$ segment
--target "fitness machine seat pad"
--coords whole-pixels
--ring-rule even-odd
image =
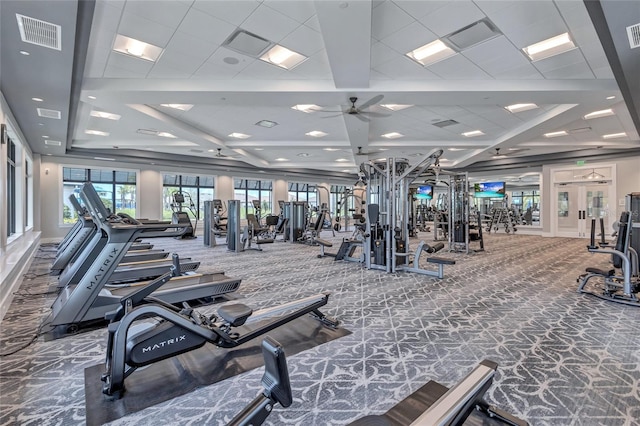
[[[607,271],[601,269],[589,267],[585,269],[587,273],[601,275],[606,277],[610,277],[615,275],[615,269],[611,269]]]
[[[248,318],[253,312],[252,308],[243,304],[237,303],[221,306],[218,310],[218,315],[231,325],[234,326],[240,326],[244,324]]]
[[[455,260],[437,257],[429,257],[426,262],[438,264],[453,265],[456,263]]]
[[[332,247],[333,245],[332,243],[326,240],[321,239],[319,238],[315,238],[314,241],[323,246],[328,247]]]

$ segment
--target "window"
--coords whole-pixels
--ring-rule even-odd
[[[538,190],[532,190],[528,191],[512,191],[511,202],[514,206],[518,207],[522,211],[520,212],[525,212],[529,208],[535,211],[539,209],[540,199],[540,194]]]
[[[33,168],[32,163],[29,158],[25,158],[25,198],[24,223],[27,228],[33,226],[33,208],[31,200],[31,195],[33,192]]]
[[[98,169],[73,168],[63,167],[63,223],[74,223],[77,219],[77,214],[70,202],[68,201],[70,194],[78,195],[83,184],[87,182],[91,182],[105,205],[111,212],[123,212],[135,217],[136,207],[136,173],[129,171]]]
[[[273,205],[272,200],[272,189],[273,185],[272,181],[243,179],[239,178],[234,178],[234,199],[240,201],[241,205],[240,211],[241,217],[244,219],[248,213],[255,213],[253,205],[253,200],[259,200],[261,208],[261,217],[271,214]]]
[[[185,203],[184,208],[188,209],[190,200],[198,209],[191,212],[199,219],[204,218],[204,202],[213,200],[214,196],[214,176],[200,176],[169,174],[163,174],[163,219],[170,220],[173,212],[172,206],[173,202],[173,194],[176,192],[182,192],[185,196]]]
[[[8,202],[7,211],[8,216],[7,219],[7,236],[11,236],[16,233],[16,212],[17,208],[16,197],[16,144],[10,139],[8,139],[7,166],[7,204]]]
[[[287,201],[306,201],[311,206],[317,206],[318,204],[316,186],[312,184],[300,183],[289,183],[288,198],[290,199]]]

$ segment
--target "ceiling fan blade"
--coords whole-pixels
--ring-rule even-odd
[[[328,116],[320,117],[324,119],[329,118],[338,117],[343,115],[343,113],[341,113],[337,114]]]
[[[370,117],[376,117],[380,118],[389,117],[392,115],[373,111],[364,111],[359,113]]]
[[[369,119],[360,114],[348,114],[352,116],[353,116],[361,121],[369,123],[370,121]]]
[[[377,95],[370,99],[359,107],[358,108],[359,110],[363,110],[381,101],[384,97],[384,95]]]

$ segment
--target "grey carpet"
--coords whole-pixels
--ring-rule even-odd
[[[536,425],[633,425],[640,419],[640,309],[607,302],[576,293],[576,277],[588,266],[607,268],[608,256],[587,254],[585,240],[514,235],[486,235],[487,252],[476,254],[437,254],[457,259],[456,265],[446,267],[444,280],[413,274],[390,275],[364,269],[361,265],[316,258],[319,248],[283,243],[264,245],[264,252],[227,253],[226,247],[204,248],[201,240],[155,240],[156,245],[203,261],[202,271],[221,269],[244,280],[237,296],[253,307],[264,307],[323,291],[333,292],[325,312],[340,319],[353,334],[288,358],[295,403],[288,409],[276,408],[268,424],[341,425],[367,414],[381,414],[431,379],[451,386],[485,357],[500,363],[496,383],[487,394],[488,401]],[[98,330],[50,342],[38,341],[20,353],[0,359],[0,424],[83,424],[85,420],[83,369],[103,361],[105,330]],[[262,369],[257,369],[120,419],[115,425],[201,424],[224,424],[259,392]],[[54,296],[17,296],[2,324],[0,350],[5,353],[19,336],[34,330],[46,314]],[[43,276],[23,280],[21,293],[45,291],[55,278]],[[51,248],[43,247],[30,270],[35,274],[47,272]]]

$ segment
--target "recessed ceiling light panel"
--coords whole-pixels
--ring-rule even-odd
[[[604,109],[606,110],[595,111],[585,115],[583,118],[586,120],[591,119],[597,118],[614,115],[615,114],[612,109]]]
[[[522,49],[533,62],[563,53],[573,49],[576,47],[574,43],[567,32],[559,35],[542,41],[529,46]]]
[[[90,114],[92,117],[103,118],[111,120],[118,120],[122,117],[120,115],[106,112],[102,111],[97,111],[93,110]]]
[[[626,132],[622,132],[620,133],[609,134],[603,135],[604,140],[605,139],[609,139],[625,137],[627,136]]]
[[[445,43],[438,39],[432,42],[422,46],[410,52],[406,53],[408,57],[424,66],[428,66],[445,59],[456,54],[456,52],[445,44]]]
[[[309,113],[316,111],[322,110],[322,107],[319,106],[314,104],[300,104],[296,105],[291,107],[291,108],[302,112]]]
[[[61,141],[51,140],[45,140],[45,145],[54,146],[61,146]]]
[[[545,133],[543,136],[547,138],[550,138],[564,136],[568,135],[568,132],[563,130],[564,131],[559,131],[555,132]]]
[[[188,111],[195,105],[191,104],[160,104],[161,106],[169,108],[176,109],[183,111]]]
[[[161,137],[170,138],[177,138],[176,136],[168,132],[157,132],[157,136]]]
[[[294,68],[309,58],[303,55],[288,49],[280,45],[275,45],[259,58],[261,60],[267,62],[285,69],[289,70]]]
[[[484,135],[486,134],[480,130],[473,130],[475,131],[466,132],[462,133],[463,136],[468,137],[472,137]]]
[[[402,104],[381,104],[380,106],[389,110],[393,111],[397,111],[405,109],[413,106],[414,105]]]
[[[537,104],[531,103],[522,103],[520,104],[516,104],[510,105],[505,107],[505,109],[512,113],[516,113],[529,110],[538,108]]]
[[[396,132],[392,132],[381,135],[381,136],[388,139],[395,139],[403,137],[404,135],[400,133]]]
[[[331,152],[335,151],[339,151],[341,149],[337,148],[323,148],[323,150]]]
[[[288,159],[284,158],[280,157],[282,158],[276,158],[275,161],[283,162],[284,161],[288,161]]]
[[[94,130],[85,130],[85,133],[89,135],[104,136],[109,136],[110,133],[102,131]]]
[[[251,135],[235,132],[232,133],[227,136],[234,138],[241,139],[246,139],[250,137]]]
[[[345,158],[339,158],[334,161],[338,162],[348,162],[349,160]]]
[[[317,138],[326,136],[327,134],[327,133],[320,131],[315,130],[313,131],[312,131],[305,133],[305,135],[315,137]],[[330,148],[325,149],[328,150],[330,150]]]
[[[119,34],[117,33],[113,48],[113,51],[137,58],[149,61],[154,62],[159,58],[163,51],[162,48],[154,45]]]

